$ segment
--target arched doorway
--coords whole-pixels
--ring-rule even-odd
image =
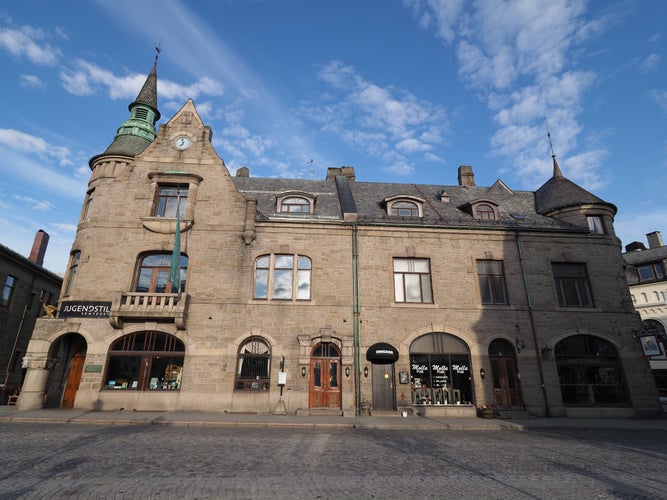
[[[334,343],[328,342],[323,342],[316,345],[311,353],[310,370],[309,407],[312,409],[341,409],[341,389],[340,385],[341,369],[341,356],[339,348]]]
[[[87,343],[81,335],[73,333],[64,336],[57,340],[50,349],[49,356],[52,367],[50,371],[45,391],[44,407],[73,408],[83,371],[87,348]]]
[[[470,362],[470,355],[468,347],[464,341],[450,334],[433,332],[419,337],[410,345],[410,359],[412,399],[412,404],[474,404]]]
[[[522,408],[522,402],[515,351],[511,343],[503,339],[497,339],[492,341],[489,347],[489,359],[492,375],[494,405],[501,409]]]
[[[556,361],[563,403],[570,406],[582,406],[608,405],[628,406],[629,402],[622,365],[616,349],[613,344],[601,338],[589,335],[576,335],[564,339],[555,346],[554,353]]]

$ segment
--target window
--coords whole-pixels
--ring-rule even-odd
[[[565,339],[556,344],[554,351],[563,402],[567,406],[624,405],[629,404],[622,365],[615,346],[604,339],[588,335],[577,335]]]
[[[401,258],[394,258],[394,280],[395,302],[422,303],[433,303],[432,295],[430,271],[430,263],[429,259]]]
[[[271,353],[268,343],[263,339],[259,337],[252,337],[240,347],[238,354],[238,360],[236,378],[236,390],[253,390],[260,391],[268,390],[270,386],[270,369]]]
[[[490,205],[486,204],[479,204],[474,207],[474,215],[476,219],[483,220],[495,220],[496,218],[495,212],[494,208]]]
[[[477,260],[477,269],[479,286],[482,304],[508,304],[507,292],[505,282],[503,263],[502,261],[484,260]]]
[[[587,221],[589,230],[593,234],[605,234],[604,227],[602,222],[602,218],[599,216],[587,216]]]
[[[311,260],[307,257],[294,254],[273,254],[257,257],[255,265],[255,278],[254,299],[282,300],[309,300],[311,295]]]
[[[638,277],[641,282],[647,281],[651,281],[664,279],[665,276],[663,264],[660,262],[656,262],[640,266],[637,266]]]
[[[86,199],[84,203],[84,207],[83,220],[86,221],[88,220],[90,216],[90,212],[92,205],[94,197],[94,190],[90,190],[87,194],[87,195]]]
[[[16,287],[17,279],[11,275],[7,275],[4,285],[1,298],[0,299],[0,305],[7,306],[10,304],[13,295]]]
[[[65,289],[65,294],[66,296],[70,295],[73,286],[80,262],[81,255],[81,251],[77,251],[72,254],[70,260],[70,265],[68,277],[67,282]]]
[[[159,253],[143,256],[139,262],[135,291],[142,293],[177,293],[185,290],[188,261],[188,256],[180,255],[180,290],[173,290],[170,278],[172,253]]]
[[[419,217],[420,214],[418,205],[416,203],[409,201],[397,201],[390,204],[389,209],[389,215],[392,216],[415,217]]]
[[[410,347],[410,372],[412,399],[412,404],[469,404],[473,402],[470,355],[467,345],[460,339],[450,334],[433,332],[422,336],[416,339]]]
[[[124,336],[113,343],[109,349],[106,375],[104,379],[104,388],[118,390],[178,390],[181,386],[182,372],[185,349],[183,342],[171,335],[155,331],[143,331]]]
[[[181,216],[183,215],[185,202],[188,196],[188,186],[170,185],[158,185],[157,197],[155,205],[154,216],[176,218],[176,213],[179,202],[181,205],[180,212]]]
[[[311,206],[310,201],[304,198],[300,197],[286,197],[281,200],[279,212],[296,213],[311,213]]]
[[[593,305],[586,269],[585,265],[580,263],[552,263],[552,268],[558,297],[559,305],[565,307],[592,307]]]

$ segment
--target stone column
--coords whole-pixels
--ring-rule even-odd
[[[47,356],[33,357],[28,355],[23,358],[23,367],[28,369],[26,375],[16,406],[17,410],[31,410],[43,408],[45,390],[49,372],[47,368],[48,360]]]

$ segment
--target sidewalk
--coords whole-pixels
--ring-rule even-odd
[[[667,418],[653,419],[589,419],[541,418],[519,419],[445,418],[433,418],[414,416],[373,416],[353,417],[331,416],[307,416],[260,414],[241,414],[214,412],[172,411],[139,412],[131,411],[90,411],[71,409],[49,409],[18,411],[15,406],[0,406],[0,422],[25,423],[63,423],[113,425],[163,425],[186,426],[277,427],[328,428],[442,430],[505,430],[524,431],[538,429],[588,428],[622,430],[650,430],[667,431]]]

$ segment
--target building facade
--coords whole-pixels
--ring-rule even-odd
[[[324,180],[256,178],[243,167],[232,176],[211,144],[212,130],[202,122],[191,99],[156,131],[158,119],[155,66],[108,149],[90,160],[91,176],[56,318],[38,321],[25,360],[28,370],[18,409],[60,406],[102,410],[193,410],[245,412],[366,414],[372,412],[414,411],[423,415],[473,415],[483,404],[543,416],[652,416],[660,410],[651,372],[631,332],[639,326],[624,279],[623,261],[612,223],[616,208],[564,178],[554,157],[554,176],[535,192],[512,190],[500,180],[489,187],[476,186],[472,167],[459,167],[458,185],[424,185],[359,182],[352,167],[330,168]]]
[[[667,348],[667,277],[665,273],[667,262],[667,246],[665,246],[660,231],[656,231],[647,234],[648,248],[641,242],[633,242],[626,246],[626,251],[623,255],[627,266],[626,275],[635,309],[640,315],[642,322],[641,330],[635,332],[642,347],[643,354],[648,358],[655,380],[663,406],[667,412],[667,357],[665,349]]]
[[[27,258],[0,244],[0,281],[3,285],[2,294],[0,298],[0,366],[3,370],[0,391],[0,404],[6,403],[8,396],[17,394],[22,386],[25,373],[22,363],[35,323],[38,317],[52,314],[56,307],[63,278],[43,268],[43,261],[49,238],[46,232],[39,230],[36,234],[30,256]]]

